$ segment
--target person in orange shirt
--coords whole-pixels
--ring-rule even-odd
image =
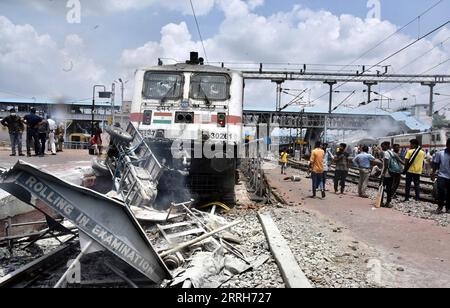
[[[316,142],[315,147],[311,155],[309,168],[311,173],[313,198],[317,197],[316,196],[316,192],[319,187],[322,193],[322,198],[326,198],[325,189],[322,179],[323,179],[324,167],[324,159],[325,153],[321,146],[321,142]]]

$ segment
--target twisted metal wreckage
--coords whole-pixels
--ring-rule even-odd
[[[60,235],[68,234],[77,235],[74,230],[78,230],[81,252],[76,261],[80,260],[82,256],[100,251],[106,251],[125,262],[151,281],[161,286],[208,287],[219,287],[235,275],[251,269],[255,269],[267,261],[269,256],[247,257],[230,242],[240,243],[239,238],[227,231],[241,221],[230,223],[225,219],[214,214],[214,210],[210,213],[202,212],[192,207],[193,200],[184,203],[174,204],[166,211],[159,211],[153,207],[157,194],[157,184],[165,168],[157,159],[137,129],[130,123],[126,131],[115,127],[108,131],[111,137],[110,149],[105,161],[94,160],[93,165],[95,171],[112,174],[114,190],[105,195],[86,188],[74,185],[24,162],[19,161],[12,169],[0,171],[0,188],[35,208],[44,214],[51,230],[58,230]],[[72,229],[63,226],[60,221],[51,217],[54,212],[74,225]],[[55,286],[61,286],[75,262],[74,262]],[[46,208],[38,207],[37,203],[45,204]]]

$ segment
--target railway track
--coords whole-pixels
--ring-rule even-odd
[[[420,183],[420,188],[421,192],[420,201],[432,203],[436,203],[436,200],[432,196],[433,187],[433,183],[429,177],[423,176]],[[359,171],[354,168],[350,168],[349,174],[346,181],[355,184],[359,184]],[[289,163],[292,168],[304,171],[306,172],[308,169],[308,164],[291,160],[290,159]],[[377,189],[379,188],[380,178],[370,177],[368,187],[370,188]],[[405,186],[404,182],[406,177],[402,175],[402,180],[396,194],[401,196],[405,196]],[[334,178],[335,174],[334,167],[328,173],[328,178]],[[415,195],[414,188],[411,191],[411,196],[414,197]]]

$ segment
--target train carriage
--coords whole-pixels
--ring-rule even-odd
[[[401,149],[408,149],[410,145],[410,140],[417,139],[423,148],[425,150],[431,152],[433,151],[445,149],[447,140],[450,136],[450,129],[441,129],[437,130],[426,132],[406,134],[386,137],[378,138],[378,145],[386,141],[392,144],[399,144]]]

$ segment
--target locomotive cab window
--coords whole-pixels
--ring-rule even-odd
[[[170,100],[176,100],[181,99],[184,82],[183,75],[179,74],[174,74],[151,72],[146,72],[144,79],[143,97],[147,99]]]
[[[193,75],[191,79],[190,92],[190,97],[191,99],[211,101],[224,101],[229,99],[230,87],[230,80],[229,76],[225,75],[201,74]]]

